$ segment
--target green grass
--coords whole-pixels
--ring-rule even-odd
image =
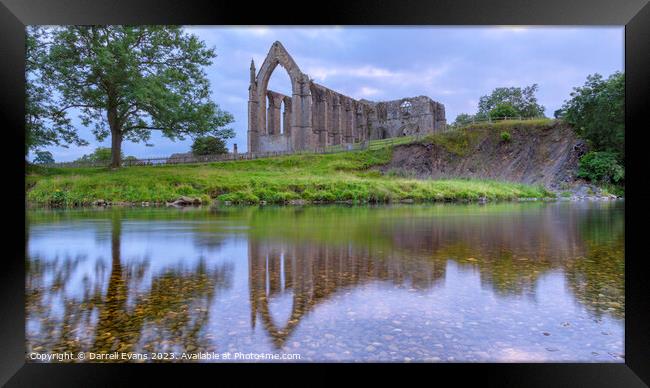
[[[482,128],[490,128],[497,129],[501,131],[517,129],[523,129],[536,130],[549,128],[549,127],[558,120],[547,118],[539,118],[541,119],[519,120],[504,120],[492,122],[481,122],[469,124],[463,128],[471,129]]]
[[[612,194],[614,195],[623,197],[625,194],[625,188],[623,185],[617,184],[605,183],[607,184],[602,184],[599,186],[605,195],[606,194]]]
[[[27,198],[30,203],[49,206],[87,206],[99,199],[112,202],[170,202],[181,196],[200,197],[205,203],[217,200],[240,204],[273,203],[286,203],[293,200],[320,202],[382,203],[409,200],[416,202],[445,201],[472,201],[484,197],[491,200],[511,200],[519,198],[537,198],[554,196],[544,188],[515,183],[466,179],[420,180],[384,175],[372,168],[390,161],[392,148],[388,146],[363,151],[328,154],[304,154],[245,161],[187,165],[126,167],[115,171],[104,168],[46,168],[30,169],[27,179]]]
[[[509,142],[512,136],[512,132],[529,133],[550,128],[557,121],[552,119],[536,119],[534,120],[506,120],[489,123],[487,122],[474,123],[448,131],[429,135],[423,137],[419,140],[413,141],[422,144],[428,144],[432,143],[441,146],[451,153],[461,157],[467,155],[486,135],[493,136],[501,141]],[[508,140],[504,139],[504,133],[507,133]]]

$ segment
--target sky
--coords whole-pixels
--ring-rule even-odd
[[[624,69],[624,27],[552,27],[520,26],[464,27],[354,27],[192,26],[184,28],[215,48],[217,56],[205,70],[210,81],[213,101],[234,116],[235,122],[228,126],[235,130],[236,137],[227,141],[230,150],[235,142],[240,152],[246,152],[247,108],[250,60],[254,60],[258,70],[274,41],[280,40],[303,72],[309,75],[315,82],[354,98],[378,101],[425,95],[445,105],[447,122],[451,123],[459,113],[476,113],[479,98],[498,87],[524,87],[535,83],[539,85],[537,96],[548,117],[568,99],[573,88],[583,85],[588,74],[599,73],[605,76]],[[124,142],[124,154],[143,158],[168,156],[175,152],[189,152],[192,140],[172,141],[153,131],[150,148],[143,143]],[[93,136],[89,128],[84,128],[78,120],[74,120],[82,137],[90,143],[87,147],[49,147],[56,161],[71,161],[94,150],[98,146],[110,146],[110,138],[100,143]],[[269,89],[290,95],[290,81],[287,73],[279,66],[270,78]]]

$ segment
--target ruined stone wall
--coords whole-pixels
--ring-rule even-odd
[[[324,86],[311,82],[312,100],[312,127],[317,136],[317,142],[312,146],[319,147],[365,141],[368,137],[368,118],[372,108],[368,103],[357,100],[332,90]]]
[[[271,47],[257,74],[255,64],[251,60],[248,111],[248,152],[295,151],[310,149],[314,136],[311,126],[312,107],[309,77],[303,73],[293,59],[277,40]],[[269,79],[278,66],[288,73],[291,83],[291,97],[268,90]],[[284,124],[280,124],[282,116]]]
[[[357,143],[368,140],[438,132],[444,130],[446,125],[444,105],[434,101],[428,97],[422,96],[382,102],[375,102],[355,99],[313,82],[308,75],[303,73],[280,42],[274,42],[258,73],[255,72],[255,64],[251,62],[250,75],[248,125],[248,152],[294,151],[313,150],[333,145]],[[279,64],[288,72],[292,86],[291,97],[267,89],[270,76]]]
[[[369,119],[370,140],[413,135],[435,133],[445,130],[446,122],[444,105],[433,100],[426,96],[420,96],[396,100],[380,102],[370,102],[374,111],[374,115]]]
[[[269,152],[286,151],[291,150],[291,97],[285,95],[271,90],[267,90],[266,127],[259,131],[257,143],[258,152]]]
[[[290,137],[286,136],[278,135],[270,135],[268,136],[260,136],[259,143],[260,152],[283,152],[287,151],[291,149],[291,141]]]

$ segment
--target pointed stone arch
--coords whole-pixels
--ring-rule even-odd
[[[312,141],[312,104],[310,88],[311,81],[307,75],[302,72],[296,63],[281,43],[276,40],[271,47],[256,76],[251,75],[251,85],[249,89],[249,150],[253,152],[260,152],[259,135],[267,135],[266,99],[270,77],[279,65],[287,71],[291,82],[292,92],[290,107],[291,107],[288,127],[289,131],[284,131],[290,138],[290,145],[292,150],[300,150],[308,148]],[[251,64],[251,71],[254,75],[254,64]]]
[[[300,69],[293,59],[280,42],[276,40],[271,47],[264,61],[261,66],[256,78],[260,92],[268,88],[268,83],[272,74],[278,65],[280,65],[288,72],[292,87],[292,93],[296,94],[301,92],[300,84],[306,76]]]

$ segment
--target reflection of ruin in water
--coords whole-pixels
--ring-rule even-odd
[[[578,302],[597,317],[606,313],[618,318],[624,318],[623,266],[624,254],[621,244],[623,237],[622,221],[606,220],[588,224],[613,242],[601,244],[597,252],[584,234],[588,232],[575,216],[564,218],[558,208],[548,207],[529,214],[514,214],[507,217],[489,218],[469,223],[466,218],[441,220],[433,218],[407,219],[406,223],[373,224],[370,235],[390,245],[384,248],[352,243],[338,245],[326,242],[293,241],[285,236],[272,239],[249,239],[249,283],[252,326],[258,317],[278,348],[282,346],[304,317],[320,303],[324,302],[336,292],[375,281],[387,281],[419,290],[427,290],[444,279],[447,262],[452,259],[463,268],[479,271],[482,286],[500,295],[524,295],[535,300],[537,280],[552,270],[564,271],[567,285]],[[291,312],[285,323],[275,321],[269,305],[271,300],[286,292],[292,293]],[[290,211],[295,216],[303,216],[306,210],[297,209]],[[286,229],[274,229],[275,233],[286,233]],[[603,263],[607,265],[608,271],[603,271]]]
[[[95,251],[75,250],[62,256],[29,257],[27,271],[27,291],[28,349],[53,352],[74,351],[165,351],[173,348],[188,351],[210,351],[231,343],[213,330],[213,323],[225,319],[219,312],[218,290],[233,290],[233,273],[238,261],[212,262],[209,257],[194,256],[189,267],[183,259],[153,268],[160,255],[137,257],[123,250],[123,238],[150,227],[163,232],[155,238],[165,238],[178,230],[189,231],[192,246],[221,250],[226,237],[232,235],[244,237],[248,253],[245,286],[235,297],[250,299],[250,310],[241,311],[253,327],[249,335],[254,339],[256,323],[276,349],[283,348],[291,336],[299,337],[313,328],[297,334],[300,323],[329,301],[341,300],[337,297],[371,285],[374,294],[380,294],[382,289],[400,289],[423,294],[444,292],[445,280],[452,273],[446,265],[452,260],[460,270],[477,275],[482,288],[498,298],[523,298],[534,305],[540,277],[553,272],[563,278],[568,295],[594,318],[624,318],[623,276],[624,272],[623,217],[612,213],[604,217],[595,211],[563,213],[558,206],[546,206],[524,212],[490,213],[488,208],[462,213],[466,208],[451,209],[450,216],[425,209],[342,209],[308,208],[247,210],[243,212],[197,213],[193,219],[210,222],[175,223],[177,218],[147,219],[159,225],[137,222],[118,212],[99,215],[103,222],[94,222],[96,243],[109,243],[110,257],[93,256]],[[291,308],[287,317],[278,319],[278,311]]]
[[[436,281],[444,279],[445,263],[433,261],[412,261],[393,256],[383,257],[371,254],[367,247],[359,248],[349,245],[334,246],[309,244],[287,244],[249,240],[249,284],[251,307],[251,322],[254,328],[259,313],[261,321],[277,347],[281,347],[303,317],[311,311],[316,305],[325,301],[335,293],[356,286],[375,281],[390,281],[400,284],[408,282],[412,288],[425,289],[432,286]],[[292,304],[290,316],[285,324],[274,322],[269,306],[270,300],[285,292],[292,292]]]

